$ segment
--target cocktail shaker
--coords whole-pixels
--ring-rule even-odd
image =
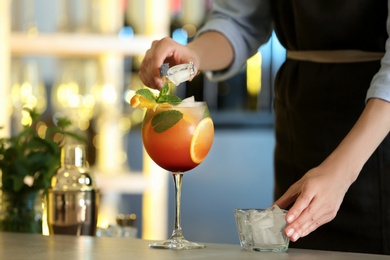
[[[85,149],[84,145],[67,145],[63,147],[61,155],[61,167],[51,181],[51,186],[46,197],[47,223],[50,234],[87,235],[95,237],[96,233],[99,201],[99,192],[96,186],[94,177],[88,166]]]

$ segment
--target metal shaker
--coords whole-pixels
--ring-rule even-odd
[[[86,160],[86,154],[84,145],[72,145],[63,146],[61,154],[61,167],[51,181],[51,186],[46,197],[47,223],[50,234],[85,235],[92,236],[96,235],[99,200],[99,192],[95,184],[95,180]]]

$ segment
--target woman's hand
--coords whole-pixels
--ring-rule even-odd
[[[147,86],[151,88],[159,89],[163,86],[164,82],[160,74],[160,66],[164,63],[169,63],[169,67],[180,64],[192,62],[194,63],[194,68],[195,72],[191,79],[197,74],[198,70],[199,58],[196,52],[190,49],[186,46],[180,44],[176,42],[170,38],[165,38],[153,42],[151,48],[147,51],[143,60],[140,67],[139,76],[142,82]]]
[[[347,181],[342,180],[342,174],[334,174],[331,169],[322,165],[309,171],[297,182],[290,187],[284,195],[275,202],[280,208],[285,208],[294,203],[290,209],[286,217],[288,224],[285,230],[286,235],[294,242],[315,230],[320,226],[334,219],[339,209],[343,199],[351,183]]]
[[[146,53],[140,68],[139,77],[146,86],[159,89],[163,86],[164,82],[160,75],[160,66],[165,63],[169,63],[170,67],[180,64],[193,62],[194,66],[194,75],[189,79],[191,80],[197,75],[199,70],[206,70],[213,71],[225,69],[232,63],[234,56],[233,48],[225,36],[215,31],[209,31],[204,33],[186,45],[182,45],[167,37],[153,42],[151,47]]]

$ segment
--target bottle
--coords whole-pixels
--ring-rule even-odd
[[[135,224],[136,220],[136,215],[134,214],[119,214],[116,218],[116,225],[110,225],[106,228],[104,228],[98,227],[97,232],[97,236],[100,237],[110,237],[131,238],[137,238],[138,229],[137,228]]]
[[[99,192],[96,187],[95,180],[86,160],[85,146],[77,144],[63,146],[61,154],[61,167],[51,181],[51,187],[48,191],[46,204],[47,214],[47,224],[49,231],[49,235],[55,234],[80,235],[95,236],[96,234],[98,212],[99,200]]]
[[[122,229],[122,237],[125,238],[135,238],[137,237],[137,233],[138,231],[136,227],[136,215],[134,214],[119,214],[116,219],[117,225],[121,227]]]

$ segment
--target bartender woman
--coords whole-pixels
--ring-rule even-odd
[[[288,208],[286,233],[293,242],[290,247],[384,254],[390,254],[390,52],[388,8],[390,0],[244,0],[214,0],[211,16],[195,40],[184,46],[166,38],[154,42],[145,55],[139,75],[145,85],[154,88],[160,88],[163,84],[159,74],[160,65],[167,62],[172,66],[193,61],[196,71],[203,70],[213,80],[224,80],[238,72],[247,59],[257,51],[260,45],[266,42],[274,29],[283,46],[287,49],[287,58],[276,76],[274,105],[276,118],[275,127],[276,140],[275,155],[275,203],[282,208]]]

